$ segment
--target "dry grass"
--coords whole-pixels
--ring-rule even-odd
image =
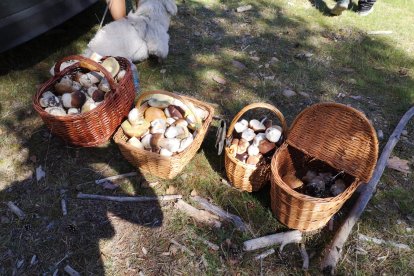
[[[249,238],[285,230],[270,213],[268,189],[254,194],[241,193],[222,184],[221,179],[225,175],[222,157],[217,156],[214,147],[216,124],[211,128],[200,151],[176,179],[169,181],[159,180],[160,184],[152,188],[141,188],[142,176],[121,181],[121,188],[115,191],[107,191],[94,184],[93,180],[134,170],[121,156],[115,144],[111,142],[98,148],[87,149],[71,147],[49,133],[31,107],[31,98],[37,85],[48,78],[48,68],[60,57],[80,52],[96,31],[97,23],[95,15],[101,16],[104,5],[98,4],[70,21],[38,38],[0,56],[0,202],[13,201],[29,215],[25,221],[19,221],[4,204],[0,204],[0,274],[11,274],[14,270],[20,274],[33,275],[53,272],[57,261],[70,254],[58,267],[61,271],[66,262],[83,274],[136,275],[141,271],[147,275],[232,274],[248,275],[261,274],[271,275],[302,274],[300,253],[295,245],[288,246],[283,253],[276,253],[261,263],[253,260],[254,253],[242,253],[241,242]],[[164,65],[146,61],[138,64],[142,90],[164,89],[183,93],[218,104],[218,112],[230,120],[244,105],[254,101],[268,101],[278,107],[290,122],[305,106],[322,101],[333,101],[348,104],[363,111],[387,137],[406,109],[414,103],[414,66],[413,31],[414,5],[408,0],[386,0],[377,2],[373,15],[361,19],[350,10],[340,17],[326,17],[326,5],[317,0],[315,9],[311,2],[298,0],[245,2],[205,0],[201,1],[179,1],[179,14],[172,21],[170,55]],[[413,174],[406,176],[394,171],[386,170],[375,196],[364,214],[345,249],[346,253],[338,268],[338,274],[383,275],[410,275],[414,271],[413,252],[399,252],[391,247],[364,243],[357,240],[356,233],[407,244],[414,250],[413,236],[414,212],[411,201]],[[77,192],[124,195],[143,194],[148,195],[163,194],[169,185],[173,185],[187,198],[193,189],[222,207],[240,216],[250,225],[251,233],[242,235],[227,224],[220,230],[208,228],[175,211],[170,204],[122,204],[76,200]],[[311,257],[311,274],[317,274],[322,248],[332,239],[332,233],[323,230],[307,238],[306,245]],[[396,156],[414,161],[413,123],[409,123],[407,138],[399,143],[394,152]],[[60,209],[60,191],[67,188],[69,215],[63,218]],[[210,250],[197,240],[197,236],[205,238],[221,246],[218,252]],[[31,175],[39,164],[46,170],[46,179],[37,182]],[[178,251],[169,243],[172,238],[189,248],[196,256]],[[308,93],[309,97],[300,95],[287,99],[280,93],[286,88]],[[235,13],[233,9],[242,4],[253,4],[254,10],[244,13]],[[390,36],[369,36],[367,30],[393,30]],[[213,74],[227,79],[227,85],[220,85],[212,80]],[[232,65],[233,59],[244,63],[247,68],[241,71]],[[314,55],[308,60],[294,58],[305,51]],[[38,255],[39,263],[33,266],[29,264],[33,255]],[[18,260],[24,260],[22,268],[16,270]],[[157,181],[153,177],[146,175],[147,181]],[[327,1],[329,7],[335,2]]]

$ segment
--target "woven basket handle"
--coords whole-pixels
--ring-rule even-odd
[[[189,102],[177,94],[162,90],[153,90],[155,91],[150,91],[144,92],[140,95],[137,101],[136,106],[141,106],[142,102],[148,98],[148,96],[156,94],[161,94],[170,96],[180,101],[188,107],[190,111],[193,115],[196,121],[196,127],[197,129],[201,127],[202,125],[202,121],[194,110],[192,106],[188,103]]]
[[[274,113],[281,123],[282,125],[282,132],[284,137],[286,137],[287,129],[287,127],[285,119],[283,115],[280,111],[280,110],[275,107],[272,105],[265,103],[260,102],[258,103],[254,103],[246,106],[238,112],[232,121],[228,129],[227,134],[227,138],[228,138],[232,135],[234,128],[235,125],[242,116],[248,111],[252,109],[259,108],[267,109]]]
[[[72,55],[63,58],[56,63],[54,69],[54,71],[55,75],[59,74],[61,65],[63,62],[71,60],[78,60],[79,62],[72,65],[70,66],[74,66],[78,64],[79,64],[80,67],[88,69],[92,71],[98,71],[102,72],[108,81],[109,84],[112,90],[116,85],[115,81],[111,74],[100,64],[88,58],[78,55]]]

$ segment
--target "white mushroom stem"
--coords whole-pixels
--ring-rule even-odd
[[[280,249],[280,251],[282,251],[285,245],[291,243],[300,243],[302,240],[302,234],[301,232],[297,230],[287,232],[279,233],[258,238],[246,241],[243,244],[243,250],[246,251],[250,251],[271,246],[278,244],[281,244]]]
[[[193,218],[198,221],[214,227],[216,228],[220,228],[221,227],[221,223],[222,222],[218,221],[218,217],[206,211],[202,210],[200,210],[192,206],[183,200],[179,199],[175,204],[174,207],[179,210],[183,212],[187,215]]]

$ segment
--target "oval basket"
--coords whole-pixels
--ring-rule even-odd
[[[331,103],[321,103],[309,107],[301,112],[294,121],[289,131],[289,137],[285,142],[276,152],[272,159],[271,166],[271,208],[278,220],[290,228],[306,231],[311,231],[319,229],[324,226],[354,192],[362,182],[369,182],[376,164],[378,153],[378,143],[375,130],[365,116],[360,112],[350,107],[341,104]],[[288,174],[293,174],[300,178],[305,174],[307,169],[317,170],[318,166],[327,168],[332,172],[345,171],[344,180],[348,186],[345,191],[335,197],[318,198],[299,193],[293,189],[282,180]],[[316,164],[312,169],[312,164]]]
[[[161,155],[157,153],[134,147],[127,143],[128,138],[120,126],[114,136],[114,140],[117,144],[122,154],[131,164],[142,172],[151,174],[164,179],[171,179],[181,172],[182,170],[194,156],[200,147],[203,140],[206,134],[213,117],[214,109],[209,105],[190,97],[177,95],[177,94],[166,91],[157,90],[142,93],[139,98],[137,104],[140,114],[143,114],[147,106],[146,104],[142,105],[141,104],[145,99],[154,94],[162,94],[171,96],[181,101],[191,109],[191,105],[187,105],[189,101],[194,105],[205,110],[209,113],[205,121],[201,123],[201,119],[196,116],[194,111],[193,113],[199,123],[197,129],[197,133],[191,145],[182,152],[169,157]]]
[[[227,176],[233,186],[240,190],[249,192],[256,191],[262,188],[265,183],[270,180],[270,163],[262,163],[259,165],[253,165],[244,163],[233,156],[230,152],[229,147],[225,146],[225,167]],[[282,125],[282,129],[283,137],[286,138],[287,132],[287,125],[284,117],[280,110],[272,105],[265,103],[255,103],[248,105],[238,112],[232,121],[228,129],[226,139],[230,139],[233,133],[234,127],[238,121],[247,111],[258,108],[269,110],[278,118]]]
[[[108,141],[116,129],[120,124],[122,119],[127,115],[135,99],[135,90],[129,61],[121,57],[115,57],[122,69],[126,70],[125,76],[121,79],[119,83],[116,83],[111,75],[106,69],[96,62],[82,56],[75,55],[66,57],[59,61],[55,66],[55,76],[40,86],[33,98],[33,106],[51,132],[65,141],[73,145],[85,147],[90,147],[99,145]],[[105,98],[102,103],[92,110],[81,114],[61,116],[55,116],[48,113],[40,106],[39,100],[44,92],[52,88],[57,81],[66,75],[74,74],[83,68],[93,71],[98,71],[102,72],[108,81],[111,91],[106,93]],[[69,60],[78,60],[78,62],[60,71],[59,70],[61,63]]]

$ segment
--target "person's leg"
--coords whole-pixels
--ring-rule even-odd
[[[376,1],[377,0],[359,0],[358,3],[358,14],[362,16],[365,16],[369,14],[373,11],[373,6]]]
[[[117,20],[122,18],[126,16],[126,6],[125,1],[127,0],[107,0],[107,4],[108,2],[110,12],[114,20]]]
[[[350,3],[350,0],[338,0],[336,6],[329,12],[333,15],[341,15],[342,12],[347,9]]]

